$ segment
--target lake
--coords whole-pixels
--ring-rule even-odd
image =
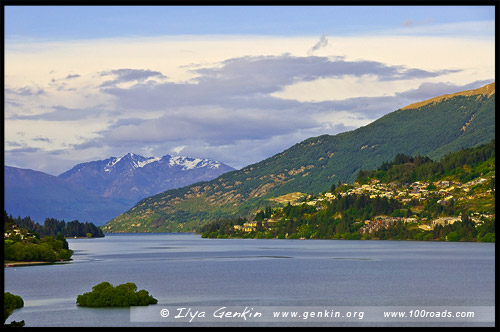
[[[265,325],[368,326],[493,326],[491,311],[495,302],[495,245],[491,243],[422,242],[412,241],[286,240],[252,239],[202,239],[200,235],[177,233],[150,234],[106,234],[106,238],[86,239],[68,239],[70,249],[75,250],[71,263],[4,268],[4,290],[23,297],[25,307],[14,311],[6,322],[24,320],[27,326],[182,326]],[[273,322],[256,319],[251,321],[223,318],[214,322],[200,316],[202,312],[213,318],[212,310],[223,307],[234,312],[246,307],[260,312],[272,309],[313,309],[319,311],[334,309],[355,311],[385,309],[403,310],[407,309],[427,318],[414,321],[345,319],[334,319],[328,316],[316,321],[290,321],[283,318]],[[148,313],[138,313],[133,308],[80,308],[75,303],[77,295],[91,291],[93,286],[105,280],[115,285],[131,281],[158,299],[158,304],[143,308],[158,317],[149,318]],[[454,310],[457,308],[489,311],[487,321],[436,319],[428,315],[430,311]],[[189,310],[191,316],[198,310],[198,317],[189,321],[180,317]],[[167,320],[158,315],[161,308],[168,308],[170,315]]]

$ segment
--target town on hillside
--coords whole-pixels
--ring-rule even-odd
[[[481,227],[490,229],[488,239],[494,238],[494,215],[495,175],[487,175],[465,183],[449,180],[441,180],[433,182],[417,181],[410,183],[400,183],[396,181],[385,183],[373,178],[367,185],[356,182],[352,185],[339,183],[333,191],[312,195],[297,193],[286,195],[273,199],[284,206],[259,210],[253,220],[230,221],[232,231],[220,226],[215,232],[209,233],[210,227],[205,227],[203,235],[207,237],[264,237],[283,238],[283,229],[289,230],[284,234],[284,238],[318,238],[318,231],[308,232],[304,229],[320,229],[321,219],[313,217],[326,210],[337,201],[342,200],[365,198],[366,202],[386,202],[395,208],[387,210],[392,213],[383,213],[375,215],[368,219],[360,218],[360,212],[356,218],[351,218],[351,224],[346,226],[343,234],[338,234],[337,228],[334,232],[339,236],[333,238],[365,239],[380,238],[383,231],[402,225],[408,230],[413,230],[413,235],[406,239],[421,239],[424,235],[434,233],[437,238],[446,227],[462,224],[465,219],[475,228],[474,233]],[[291,218],[289,210],[294,208],[302,211],[298,218]],[[342,219],[342,212],[329,217],[330,222]],[[295,220],[296,233],[293,227],[287,228],[287,224],[291,224],[291,219]],[[448,240],[448,234],[444,234],[441,239]],[[462,215],[462,211],[467,211],[466,216]],[[436,239],[428,235],[426,239]],[[357,206],[361,212],[363,206]],[[414,235],[420,232],[423,236]],[[313,226],[314,220],[319,220]],[[348,216],[346,210],[344,217]]]

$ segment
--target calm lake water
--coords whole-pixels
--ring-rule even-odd
[[[70,249],[75,251],[72,263],[8,268],[4,268],[5,290],[22,297],[26,306],[14,312],[6,322],[24,320],[27,326],[165,326],[166,322],[132,322],[129,308],[90,309],[78,307],[75,303],[77,295],[90,291],[93,286],[105,280],[114,285],[129,282],[135,283],[139,289],[145,289],[158,300],[157,311],[163,307],[230,307],[234,306],[267,307],[368,307],[399,306],[409,307],[494,306],[495,298],[494,271],[495,245],[488,243],[468,243],[388,241],[279,240],[241,239],[202,239],[198,234],[106,234],[106,238],[92,239],[68,239]],[[315,325],[348,326],[418,325],[463,326],[469,323],[374,323],[358,321],[319,323]],[[494,323],[470,323],[471,326],[492,326]],[[196,325],[194,321],[179,325]],[[272,325],[285,325],[290,323],[281,322]],[[225,320],[226,325],[236,325]]]

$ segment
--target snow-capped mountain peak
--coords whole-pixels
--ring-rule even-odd
[[[126,201],[132,204],[146,197],[171,189],[178,188],[202,181],[208,181],[226,172],[234,170],[235,169],[220,162],[208,159],[166,155],[162,157],[145,157],[132,153],[128,153],[120,157],[112,157],[102,160],[97,160],[79,164],[57,177],[73,185],[78,186],[91,193],[104,197],[109,197]]]
[[[112,171],[114,165],[118,163],[122,158],[123,157],[118,158],[112,157],[108,163],[104,166],[104,170],[105,172],[109,172]]]
[[[141,168],[151,163],[161,160],[161,158],[155,157],[150,157],[146,158],[142,156],[133,153],[129,153],[121,157],[115,158],[117,157],[112,157],[108,159],[108,163],[104,167],[104,172],[111,172],[121,163],[127,164],[128,168],[129,172],[130,171],[137,168]]]
[[[163,158],[157,157],[151,157],[149,158],[145,159],[147,160],[137,162],[137,167],[143,167],[148,164],[159,161]]]
[[[145,157],[131,153],[127,153],[126,155],[119,157],[112,157],[104,161],[104,170],[106,173],[117,172],[125,172],[132,171],[137,168],[145,167],[146,165],[153,164],[152,167],[158,166],[159,163],[167,163],[169,167],[181,167],[181,171],[185,171],[203,168],[208,169],[218,169],[223,165],[220,162],[205,158],[193,158],[185,156],[174,156],[166,155],[162,157]]]
[[[196,158],[192,158],[181,156],[170,157],[169,165],[172,167],[177,165],[183,167],[182,170],[191,170],[191,169],[207,167],[211,169],[215,169],[219,168],[221,164],[219,162],[208,159]]]

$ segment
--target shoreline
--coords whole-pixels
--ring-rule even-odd
[[[452,242],[463,243],[496,243],[494,242],[470,241],[451,241],[435,239],[426,240],[404,239],[343,239],[334,239],[330,238],[326,239],[318,238],[271,238],[245,237],[226,237],[228,238],[209,237],[203,238],[202,233],[190,232],[109,232],[108,234],[112,236],[115,235],[132,235],[139,234],[144,235],[167,234],[187,234],[198,235],[204,239],[239,239],[250,240],[254,239],[271,240],[301,240],[324,241],[397,241],[404,242],[402,241],[417,242],[447,242],[454,243]]]
[[[12,267],[27,266],[45,265],[54,264],[59,264],[69,262],[72,260],[70,259],[71,260],[66,260],[50,262],[40,261],[4,261],[4,268]]]
[[[65,239],[91,239],[102,238],[105,236],[101,237],[78,237],[74,236],[76,237],[65,237]]]

